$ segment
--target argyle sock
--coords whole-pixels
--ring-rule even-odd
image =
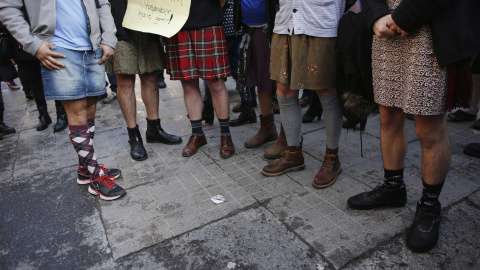
[[[69,125],[69,135],[73,146],[79,157],[85,164],[93,179],[97,179],[104,174],[100,168],[97,162],[93,146],[93,141],[90,137],[88,125]]]
[[[89,137],[92,145],[93,147],[93,143],[95,131],[95,121],[94,119],[92,120],[88,120],[87,124],[88,126],[88,131]],[[87,164],[85,163],[84,158],[79,155],[78,157],[79,159],[79,170],[82,172],[86,171],[88,168],[87,169]]]
[[[229,119],[230,119],[229,117],[225,119],[219,119],[218,117],[218,120],[220,124],[220,128],[221,136],[231,136],[231,135],[229,127]]]
[[[422,177],[423,189],[422,196],[420,200],[420,203],[425,206],[429,207],[433,207],[439,204],[438,198],[440,194],[444,184],[444,182],[438,184],[432,185],[426,183]]]
[[[404,183],[403,178],[403,173],[404,169],[403,168],[399,170],[389,170],[384,168],[384,175],[385,179],[384,182],[386,186],[390,189],[397,189],[401,187]]]
[[[192,131],[192,135],[196,135],[199,136],[203,135],[202,122],[202,120],[191,120]]]

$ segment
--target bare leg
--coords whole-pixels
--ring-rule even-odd
[[[285,97],[283,98],[290,97],[294,97],[294,96],[298,97],[298,95],[299,91],[297,91],[291,90],[289,85],[283,83],[277,82],[277,93],[278,97]]]
[[[416,115],[415,120],[416,128],[415,126],[416,133],[420,140],[422,148],[422,174],[424,181],[428,184],[433,185],[441,183],[445,180],[450,166],[451,156],[451,151],[450,144],[446,128],[446,122],[445,115],[431,116],[424,116]]]
[[[97,97],[87,97],[87,119],[90,120],[94,120],[95,118],[96,109],[97,101]]]
[[[73,100],[63,100],[61,101],[66,111],[68,120],[70,125],[86,125],[87,123],[87,100],[88,99],[84,98],[83,99]],[[95,99],[96,101],[96,96]]]
[[[229,117],[229,102],[228,93],[226,88],[224,78],[220,78],[218,79],[214,79],[206,80],[207,85],[210,89],[212,97],[212,103],[218,118],[221,119],[225,119]]]
[[[402,109],[383,106],[381,104],[380,109],[381,135],[381,145],[384,168],[390,170],[399,170],[404,168],[404,164],[407,148],[407,138],[404,125],[405,119],[405,115]]]
[[[128,128],[134,128],[136,125],[136,102],[134,86],[135,84],[135,75],[117,74],[117,82],[118,80],[117,93],[118,101],[120,106]]]
[[[147,73],[139,75],[141,83],[141,89],[142,99],[146,107],[147,115],[148,120],[154,120],[159,119],[158,108],[159,110],[159,91],[157,87],[157,83],[156,70],[155,72]]]
[[[188,114],[189,114],[190,120],[201,120],[203,116],[201,116],[203,105],[203,100],[200,92],[199,85],[199,81],[200,80],[196,79],[181,81],[184,92],[184,99]]]
[[[273,114],[273,109],[272,102],[273,100],[272,93],[262,92],[258,92],[258,97],[261,114],[264,116],[268,115]]]

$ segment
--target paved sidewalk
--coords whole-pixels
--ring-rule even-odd
[[[108,167],[119,167],[124,174],[116,181],[128,191],[124,198],[111,202],[100,200],[87,192],[87,187],[75,184],[75,171],[78,160],[68,138],[68,130],[54,134],[52,126],[40,133],[35,130],[38,114],[33,100],[26,100],[22,91],[10,91],[1,83],[6,106],[5,122],[16,129],[17,133],[5,136],[0,145],[0,269],[315,269],[368,269],[373,268],[480,269],[480,160],[466,156],[462,152],[467,143],[480,142],[480,136],[469,127],[470,123],[447,123],[452,147],[452,165],[440,199],[443,207],[441,234],[438,246],[426,254],[414,254],[405,247],[406,232],[413,219],[415,205],[421,194],[421,148],[414,131],[414,122],[406,120],[409,145],[405,171],[408,194],[408,205],[402,208],[362,211],[350,210],[345,203],[350,196],[370,189],[381,183],[383,176],[380,148],[378,116],[368,120],[363,137],[363,158],[360,154],[360,134],[351,130],[342,132],[340,154],[343,171],[334,185],[321,191],[312,188],[311,183],[322,163],[326,139],[322,120],[302,125],[306,170],[277,177],[264,177],[259,171],[270,162],[262,157],[269,144],[257,149],[246,149],[242,143],[257,132],[260,122],[231,128],[237,153],[231,158],[222,160],[219,155],[219,121],[203,126],[209,143],[194,156],[186,159],[180,155],[191,131],[180,83],[166,80],[168,87],[160,91],[160,112],[163,128],[170,133],[182,136],[183,145],[145,144],[149,157],[146,161],[136,162],[130,158],[127,131],[118,103],[98,104],[95,143],[98,159]],[[142,134],[146,129],[146,115],[136,81],[138,121]],[[232,102],[239,99],[231,80],[227,84]],[[227,199],[224,203],[215,204],[209,199],[219,193]],[[54,103],[48,102],[50,115],[56,121]],[[275,115],[278,129],[280,117]]]

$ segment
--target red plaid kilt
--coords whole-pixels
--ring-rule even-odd
[[[230,75],[230,69],[226,39],[223,26],[214,26],[199,29],[187,30],[183,30],[172,37],[166,40],[167,62],[167,74],[169,74],[171,80],[187,80],[200,78],[205,79],[213,79],[226,77]]]

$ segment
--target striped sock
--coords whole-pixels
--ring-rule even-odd
[[[93,140],[91,140],[90,135],[88,131],[90,126],[86,125],[69,125],[69,135],[73,146],[75,150],[81,159],[86,164],[87,168],[91,175],[92,179],[96,179],[104,174],[97,162],[96,157],[93,146]]]
[[[199,136],[203,135],[202,122],[202,120],[191,120],[192,131],[192,135],[196,135]]]
[[[218,119],[218,120],[220,124],[220,128],[221,136],[231,136],[230,130],[229,127],[229,119],[231,118],[227,118],[225,119]]]

